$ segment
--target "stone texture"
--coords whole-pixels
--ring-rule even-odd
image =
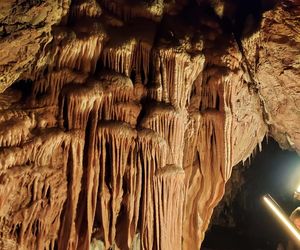
[[[275,98],[269,101],[271,66],[275,67],[280,55],[268,56],[263,51],[277,49],[265,37],[273,26],[272,15],[281,16],[296,9],[286,9],[285,1],[264,14],[261,30],[240,40],[224,27],[224,21],[207,9],[208,1],[191,2],[182,0],[172,2],[156,1],[133,1],[117,0],[111,1],[79,0],[71,2],[69,11],[69,2],[26,2],[16,12],[21,23],[30,25],[11,28],[11,17],[15,3],[6,1],[1,16],[3,23],[8,23],[0,41],[1,84],[0,105],[0,242],[2,249],[88,249],[92,247],[120,249],[199,249],[214,209],[222,197],[233,166],[248,158],[269,132],[281,141],[280,133],[288,133],[289,139],[296,149],[298,113],[293,109],[281,112],[282,117],[289,114],[289,121],[277,116]],[[280,86],[295,93],[296,81],[287,83],[279,73],[271,76],[286,83]],[[295,32],[297,19],[290,19],[295,29],[285,29],[285,21],[278,19],[279,26],[283,25],[282,32]],[[289,74],[296,79],[298,70],[289,68]],[[282,99],[294,100],[298,98],[281,94]],[[51,29],[51,25],[60,20],[60,24]],[[292,46],[288,43],[286,47],[292,51]],[[287,105],[297,105],[291,100]],[[33,20],[34,13],[40,14]]]
[[[0,92],[2,92],[14,82],[20,78],[24,73],[33,74],[41,68],[45,63],[45,49],[47,45],[52,39],[51,32],[52,25],[59,23],[65,15],[67,15],[69,7],[69,0],[49,0],[45,1],[39,0],[32,0],[28,1],[24,0],[20,1],[12,0],[3,0],[0,4],[0,88]]]
[[[242,42],[246,57],[247,57],[255,82],[259,94],[264,106],[265,120],[269,127],[270,134],[278,141],[283,148],[290,148],[299,152],[300,146],[300,130],[298,124],[300,120],[300,114],[299,110],[300,96],[299,82],[300,78],[300,57],[299,53],[300,49],[300,10],[300,1],[280,1],[273,10],[265,12],[262,17],[261,28],[250,37],[246,39]]]

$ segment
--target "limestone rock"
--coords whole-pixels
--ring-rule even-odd
[[[300,73],[300,59],[299,55],[300,47],[300,12],[299,1],[280,1],[273,10],[268,11],[263,14],[261,28],[253,35],[243,41],[243,45],[246,56],[249,62],[259,95],[263,103],[266,123],[268,124],[271,135],[279,142],[282,147],[294,149],[299,152],[300,146],[300,130],[298,124],[300,117],[299,107],[300,103],[300,91],[299,87]]]
[[[297,5],[291,1],[284,1],[264,14],[261,29],[241,40],[224,26],[225,20],[221,18],[222,2],[198,1],[177,0],[173,1],[101,0],[76,0],[69,2],[55,1],[3,2],[0,19],[5,28],[0,41],[0,72],[1,78],[0,93],[0,249],[184,249],[199,249],[214,209],[222,197],[233,166],[247,159],[260,144],[266,134],[270,133],[281,142],[286,137],[291,147],[300,150],[297,124],[299,120],[297,87],[298,33]],[[21,26],[14,26],[13,13]],[[291,18],[281,19],[289,14]]]
[[[49,0],[45,1],[35,0],[26,1],[26,0],[19,1],[13,0],[3,0],[0,4],[0,88],[0,92],[2,92],[14,82],[20,78],[23,73],[27,72],[32,75],[41,67],[45,64],[44,58],[45,54],[45,48],[52,39],[51,31],[52,25],[59,23],[63,17],[67,15],[69,8],[69,0],[54,0],[56,1]]]

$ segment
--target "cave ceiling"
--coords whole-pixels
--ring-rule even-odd
[[[214,208],[222,198],[233,167],[249,158],[254,151],[261,148],[261,143],[265,136],[272,136],[283,147],[300,152],[300,3],[296,0],[267,1],[211,0],[161,0],[149,1],[127,0],[1,0],[0,7],[0,249],[89,249],[94,241],[101,241],[104,249],[199,249]]]

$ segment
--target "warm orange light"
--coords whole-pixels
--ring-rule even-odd
[[[285,226],[293,236],[295,236],[298,241],[300,242],[300,234],[298,230],[297,230],[295,226],[289,219],[282,211],[282,210],[279,206],[272,198],[270,195],[265,195],[263,198],[264,201],[270,209]]]

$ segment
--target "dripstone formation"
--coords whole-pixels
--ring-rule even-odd
[[[174,1],[100,0],[58,0],[28,1],[2,0],[0,4],[0,101],[0,249],[136,249],[187,250],[200,248],[214,208],[222,198],[233,167],[241,161],[245,161],[261,143],[266,134],[273,136],[284,146],[300,151],[300,72],[299,68],[300,14],[298,1],[284,0],[272,5],[270,10],[262,11],[258,25],[246,35],[234,33],[239,9],[236,1],[198,1],[178,0]],[[245,19],[244,27],[249,28],[252,19],[251,12]]]

